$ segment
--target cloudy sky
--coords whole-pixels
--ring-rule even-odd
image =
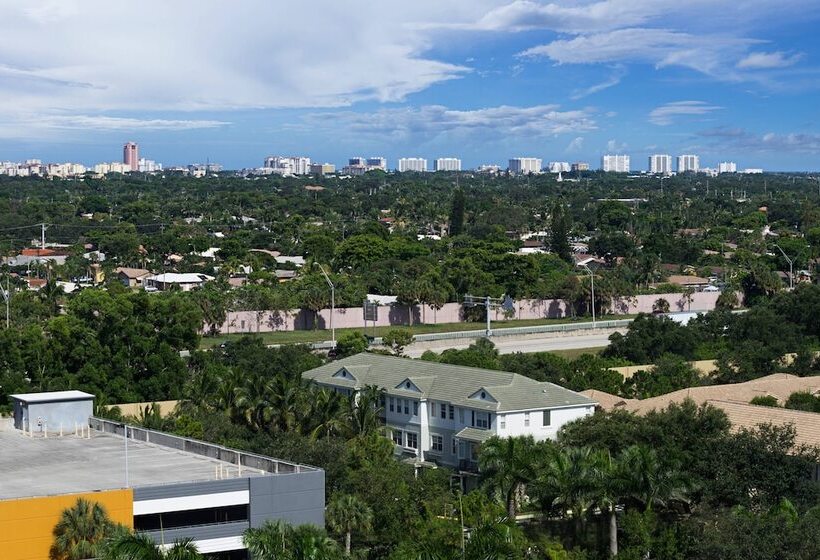
[[[698,153],[704,166],[731,159],[740,166],[777,170],[820,170],[820,42],[816,37],[820,8],[818,0],[548,0],[369,0],[274,2],[267,0],[144,0],[130,3],[101,0],[0,0],[4,24],[0,43],[0,160],[95,161],[119,159],[123,141],[139,141],[142,155],[169,164],[216,160],[231,168],[260,165],[265,155],[300,155],[340,164],[353,155],[385,155],[393,167],[398,156],[461,157],[466,166],[501,162],[515,156],[598,163],[602,152],[630,153],[634,168],[645,167],[648,153]]]

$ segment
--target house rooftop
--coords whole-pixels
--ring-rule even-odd
[[[0,500],[6,499],[79,493],[125,488],[125,442],[122,436],[107,432],[119,424],[92,419],[92,425],[106,427],[106,431],[90,429],[90,438],[78,437],[72,432],[61,437],[50,435],[47,439],[38,434],[33,437],[13,428],[10,418],[0,420]],[[128,454],[128,469],[129,487],[134,487],[213,480],[224,478],[271,476],[315,469],[196,441],[135,427],[129,429]],[[242,463],[241,473],[236,463],[237,457],[241,457]],[[142,441],[147,433],[150,443]]]
[[[596,401],[552,383],[540,382],[515,373],[366,353],[362,353],[318,367],[303,373],[304,377],[321,384],[358,389],[371,384],[382,388],[390,395],[443,401],[464,407],[499,412],[505,412],[595,405]]]
[[[9,395],[13,398],[28,403],[56,402],[63,401],[82,400],[93,399],[95,395],[76,390],[67,390],[65,391],[43,392],[36,393],[18,394]]]

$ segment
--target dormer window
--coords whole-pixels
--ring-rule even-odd
[[[411,387],[411,384],[408,380],[405,384],[405,388],[408,389],[412,388]]]
[[[486,399],[486,392],[482,391],[480,395],[481,399]]]

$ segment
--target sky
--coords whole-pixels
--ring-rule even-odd
[[[403,157],[461,157],[464,168],[493,163],[505,166],[509,157],[539,157],[547,161],[586,161],[598,168],[602,153],[629,153],[633,169],[645,169],[650,153],[699,154],[702,166],[716,166],[719,161],[736,161],[739,168],[800,171],[820,170],[820,41],[816,36],[820,7],[818,0],[500,0],[301,0],[293,3],[264,0],[143,0],[137,3],[102,0],[0,0],[4,24],[0,39],[0,161],[36,158],[51,162],[120,161],[124,141],[138,141],[142,156],[171,165],[211,161],[229,168],[258,167],[267,155],[301,155],[342,166],[351,156],[386,156],[391,169]]]

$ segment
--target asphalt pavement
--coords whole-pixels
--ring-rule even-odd
[[[575,334],[565,334],[558,336],[553,333],[547,333],[540,335],[529,335],[525,337],[512,336],[492,337],[492,341],[501,354],[506,354],[518,352],[530,353],[535,352],[603,347],[609,345],[609,336],[616,331],[624,333],[625,329],[610,329],[593,333]],[[476,340],[475,339],[440,340],[433,343],[416,343],[405,348],[405,354],[411,357],[419,357],[425,350],[432,350],[438,352],[448,348],[465,349]]]

